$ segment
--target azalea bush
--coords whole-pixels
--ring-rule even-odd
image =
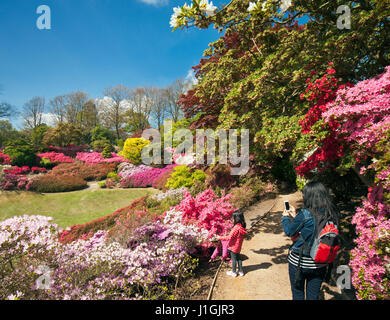
[[[88,186],[86,181],[82,178],[77,176],[67,175],[56,175],[48,174],[33,178],[30,190],[45,193],[70,192],[71,191],[82,190]]]
[[[47,160],[51,161],[46,163],[49,165],[53,164],[68,163],[73,163],[74,161],[71,157],[67,156],[62,153],[54,152],[47,152],[45,153],[38,153],[37,155],[40,159],[41,157],[41,162]]]
[[[0,165],[11,165],[11,160],[10,156],[1,152],[0,153]]]
[[[198,195],[194,198],[189,192],[184,191],[184,198],[180,204],[175,207],[175,210],[182,212],[183,223],[197,225],[200,229],[208,230],[210,239],[211,237],[219,235],[224,235],[233,227],[232,216],[233,212],[237,209],[232,206],[229,201],[232,196],[229,194],[223,197],[219,198],[212,189],[208,189]]]
[[[353,270],[353,283],[358,293],[358,298],[365,299],[388,299],[390,295],[390,248],[390,224],[389,220],[390,216],[390,173],[389,169],[390,157],[390,67],[386,67],[386,71],[376,77],[359,82],[353,88],[344,88],[339,91],[335,102],[331,104],[323,116],[326,122],[337,121],[340,125],[337,130],[336,135],[344,149],[344,154],[348,155],[349,165],[342,168],[360,167],[360,174],[375,177],[368,191],[367,199],[363,201],[363,205],[357,211],[352,221],[356,226],[357,237],[356,242],[356,248],[351,252],[352,257],[350,264]]]
[[[138,174],[145,172],[152,169],[151,167],[144,165],[139,165],[137,166],[133,164],[129,163],[121,163],[118,167],[118,174],[121,178],[120,185],[123,188],[130,188],[131,186],[131,177]]]
[[[324,99],[321,104],[317,101],[302,124],[304,129],[307,133],[320,132],[323,143],[311,156],[297,168],[298,174],[306,176],[313,170],[321,171],[330,167],[341,173],[351,169],[356,170],[364,182],[369,185],[367,198],[357,210],[352,220],[356,227],[357,237],[355,241],[356,247],[352,250],[350,263],[353,273],[353,282],[359,299],[388,299],[390,295],[389,251],[390,245],[389,231],[390,203],[389,171],[390,159],[390,67],[387,67],[385,72],[373,78],[359,82],[354,86],[339,86],[336,92],[322,92],[322,94],[332,93],[330,99]]]
[[[0,182],[0,189],[8,191],[15,190],[24,191],[28,191],[32,190],[32,182],[26,175],[14,174],[10,173],[12,174],[5,174],[2,178]]]
[[[130,185],[133,187],[142,188],[156,186],[156,182],[158,178],[168,172],[170,172],[174,169],[176,165],[169,165],[164,168],[152,168],[148,170],[138,173],[131,175],[129,179]]]
[[[33,167],[31,168],[27,166],[22,166],[24,167],[12,167],[9,169],[4,169],[3,172],[7,174],[11,174],[20,175],[30,173],[30,172],[35,174],[40,173],[45,173],[47,172],[46,168]]]
[[[92,165],[103,163],[112,163],[117,162],[115,163],[120,163],[125,161],[123,157],[118,155],[113,152],[110,152],[111,156],[106,158],[102,156],[102,154],[98,152],[92,152],[90,153],[77,153],[76,158],[78,160],[86,163]]]
[[[82,299],[86,300],[109,299],[165,299],[172,297],[176,276],[181,278],[192,272],[196,264],[196,260],[190,258],[188,253],[193,250],[192,246],[196,244],[200,234],[194,235],[184,229],[174,231],[168,223],[156,222],[138,228],[131,239],[131,248],[124,247],[118,243],[109,240],[106,232],[100,230],[87,240],[80,240],[63,245],[58,240],[59,228],[50,222],[50,218],[37,216],[26,216],[9,219],[0,223],[0,275],[2,279],[0,286],[0,299],[29,299],[52,300]],[[47,278],[47,291],[40,287],[42,276]]]
[[[76,157],[77,153],[83,152],[87,152],[89,148],[89,146],[87,145],[70,145],[66,146],[49,146],[49,150],[53,152],[60,153],[64,154],[64,155],[69,157],[74,158]]]
[[[30,173],[30,167],[26,166],[22,166],[24,167],[11,167],[10,169],[6,169],[5,168],[4,173],[9,174],[19,175],[28,173],[29,171]]]
[[[81,178],[87,181],[99,181],[105,179],[109,173],[116,170],[117,162],[109,163],[101,163],[93,165],[86,164],[86,163],[79,162],[77,163],[64,163],[57,166],[52,169],[48,174],[51,175],[67,175]]]
[[[184,195],[184,191],[188,191],[188,189],[184,187],[177,189],[170,189],[164,192],[160,192],[150,197],[158,201],[162,201],[165,199],[174,199],[179,202],[183,199]]]

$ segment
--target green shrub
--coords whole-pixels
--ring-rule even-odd
[[[35,152],[31,146],[27,145],[20,145],[16,146],[9,146],[4,149],[3,153],[4,153],[10,156],[11,158],[12,165],[21,167],[23,166],[27,166],[31,167],[35,165],[37,160],[36,157]]]
[[[181,165],[183,166],[178,166],[173,169],[173,172],[167,182],[166,187],[170,189],[178,189],[182,187],[184,187],[191,188],[194,184],[195,180],[196,181],[204,183],[206,178],[206,174],[201,170],[195,170],[197,171],[191,173],[190,169],[185,165]]]
[[[68,175],[43,175],[34,179],[32,183],[32,190],[39,192],[46,193],[66,192],[79,190],[83,189],[87,187],[87,182],[80,177]]]
[[[115,150],[114,147],[110,144],[106,144],[103,149],[102,153],[102,157],[105,158],[111,158],[112,156],[112,152],[116,151]]]
[[[114,136],[110,130],[99,125],[97,126],[91,130],[91,141],[95,142],[98,141],[104,140],[109,142],[109,143],[114,141]]]
[[[115,171],[111,171],[113,172],[108,173],[107,177],[108,179],[112,179],[116,182],[118,182],[122,179],[121,178]]]
[[[102,152],[106,145],[110,145],[110,141],[106,139],[102,139],[100,140],[92,141],[91,146],[94,150],[94,151],[98,152]]]
[[[52,169],[56,164],[51,162],[50,159],[46,158],[42,158],[42,159],[39,164],[39,166],[47,169]]]
[[[274,177],[280,181],[284,181],[288,183],[290,187],[291,186],[296,186],[296,181],[297,175],[293,165],[289,159],[282,159],[280,158],[276,160],[271,172]]]
[[[123,149],[119,154],[129,161],[134,164],[140,164],[141,162],[141,157],[142,149],[149,144],[151,142],[147,140],[142,138],[130,138],[125,141]]]
[[[101,188],[106,188],[106,182],[104,181],[100,181],[99,183],[98,181],[98,186]]]
[[[116,139],[116,144],[122,151],[124,146],[124,141],[121,139]]]

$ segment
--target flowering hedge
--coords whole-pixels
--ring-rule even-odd
[[[89,147],[88,145],[70,145],[68,146],[61,147],[59,146],[49,146],[49,150],[57,153],[61,153],[65,155],[65,156],[72,157],[72,158],[76,157],[77,153],[84,152],[88,151]]]
[[[182,212],[183,221],[188,224],[193,224],[209,232],[209,236],[210,238],[217,235],[225,235],[232,227],[232,214],[236,209],[229,202],[231,195],[229,194],[226,196],[219,198],[212,189],[207,189],[194,198],[188,191],[184,191],[184,198],[180,204],[175,207],[175,210]]]
[[[123,188],[127,188],[131,187],[131,180],[130,180],[132,176],[149,170],[153,168],[150,167],[145,165],[139,165],[137,166],[133,164],[129,163],[121,163],[118,167],[118,174],[121,178],[120,185]]]
[[[67,156],[62,153],[52,152],[49,152],[45,153],[40,153],[36,155],[41,158],[43,161],[43,159],[47,159],[51,161],[50,162],[55,164],[66,163],[73,163],[74,161],[71,157]]]
[[[87,181],[102,180],[106,178],[109,173],[116,170],[117,162],[109,163],[102,163],[91,165],[84,163],[80,162],[78,163],[64,163],[57,166],[51,170],[48,174],[51,175],[68,175],[81,178]]]
[[[59,242],[57,236],[59,230],[57,225],[51,223],[49,218],[37,216],[26,216],[9,219],[0,224],[0,275],[2,279],[0,286],[0,299],[50,299],[54,300],[79,299],[85,300],[108,299],[161,299],[170,297],[167,292],[168,279],[183,276],[194,268],[196,262],[190,258],[188,254],[198,242],[199,234],[195,234],[191,228],[184,227],[180,229],[168,223],[156,222],[138,228],[131,239],[132,248],[125,248],[118,243],[109,241],[106,231],[98,231],[89,240],[80,240],[64,245]],[[49,290],[42,290],[40,278],[41,273],[48,281],[47,285]]]
[[[97,152],[93,152],[89,153],[87,152],[85,153],[77,153],[76,158],[78,160],[86,163],[92,165],[103,163],[115,163],[113,162],[120,163],[126,161],[123,157],[118,155],[114,153],[111,153],[111,157],[109,158],[104,158],[101,153]]]
[[[30,191],[32,188],[32,181],[27,178],[28,177],[24,175],[10,174],[5,174],[5,175],[1,181],[0,185],[0,189],[9,191],[12,190],[16,190],[25,191],[23,190]]]
[[[176,165],[169,165],[164,168],[152,168],[148,170],[138,173],[131,175],[129,179],[130,185],[133,187],[142,188],[155,186],[156,184],[156,180],[161,176],[168,172],[171,172]]]
[[[321,111],[307,118],[303,129],[309,132],[318,124],[322,123],[326,126],[324,144],[297,169],[300,174],[305,175],[315,168],[324,169],[337,159],[341,170],[360,167],[360,174],[367,177],[374,176],[375,180],[370,182],[367,198],[357,210],[352,222],[356,227],[357,237],[355,241],[356,247],[352,250],[350,263],[353,273],[353,282],[359,299],[389,299],[390,291],[390,169],[390,65],[384,73],[373,78],[362,81],[353,86],[339,87],[337,92],[330,101],[316,106]]]
[[[47,172],[46,168],[33,167],[31,168],[27,166],[22,166],[24,167],[12,167],[9,169],[4,169],[3,173],[10,174],[19,175],[26,174],[30,172],[35,173],[45,173]]]
[[[88,186],[86,181],[82,178],[77,176],[67,175],[54,175],[49,174],[36,177],[31,180],[32,182],[29,190],[33,190],[38,192],[47,193],[68,192],[72,191],[81,190]]]
[[[11,159],[8,155],[1,152],[0,153],[0,165],[11,165]]]

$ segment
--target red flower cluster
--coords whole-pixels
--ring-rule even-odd
[[[349,83],[345,85],[339,85],[337,80],[333,75],[337,72],[330,66],[322,77],[314,81],[310,78],[307,79],[308,86],[305,92],[300,95],[302,100],[306,99],[313,105],[309,110],[305,117],[300,123],[302,127],[302,133],[306,134],[311,132],[313,125],[322,119],[323,113],[327,111],[332,101],[334,101],[337,95],[337,91],[344,88],[346,85],[352,87],[353,85]],[[322,142],[322,146],[318,149],[305,161],[297,167],[295,168],[298,175],[303,176],[307,175],[312,169],[317,168],[321,172],[333,161],[342,156],[343,156],[343,147],[338,141],[335,131],[341,126],[336,120],[330,119],[327,124],[330,131],[328,135]],[[318,73],[316,71],[312,71],[310,77]],[[333,66],[332,62],[328,65]]]
[[[335,138],[333,134],[326,138],[323,142],[323,147],[318,149],[305,161],[295,168],[297,174],[301,176],[305,176],[310,173],[310,171],[316,168],[321,172],[330,164],[330,162],[335,160],[343,156],[343,148],[338,142]]]
[[[0,153],[0,165],[11,165],[11,159],[8,155],[1,152]]]
[[[44,173],[48,171],[44,168],[34,167],[31,168],[27,166],[22,166],[24,167],[11,167],[11,169],[6,169],[5,168],[4,173],[9,174],[18,175],[22,175],[26,174],[30,172],[35,173],[33,174]]]
[[[338,81],[333,75],[337,72],[332,68],[328,68],[326,73],[322,76],[324,77],[315,80],[308,78],[306,82],[308,85],[304,93],[300,95],[301,100],[307,99],[310,103],[314,103],[314,105],[309,111],[306,116],[304,120],[299,123],[303,127],[302,131],[304,133],[309,133],[313,125],[321,118],[323,113],[327,110],[327,103],[334,100],[337,92],[339,88]],[[312,76],[318,72],[313,71],[310,76]],[[333,62],[328,65],[332,66]]]

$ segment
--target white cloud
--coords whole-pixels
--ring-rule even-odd
[[[198,81],[195,76],[195,74],[193,70],[191,70],[193,69],[189,70],[185,79],[184,92],[186,92],[191,89],[192,89],[194,85],[197,85]]]
[[[162,5],[167,5],[169,1],[170,0],[137,0],[139,1],[149,5],[153,5],[157,6]]]
[[[43,113],[42,116],[42,123],[44,123],[48,125],[49,126],[54,126],[56,125],[56,121],[55,120],[56,116],[52,113]]]

